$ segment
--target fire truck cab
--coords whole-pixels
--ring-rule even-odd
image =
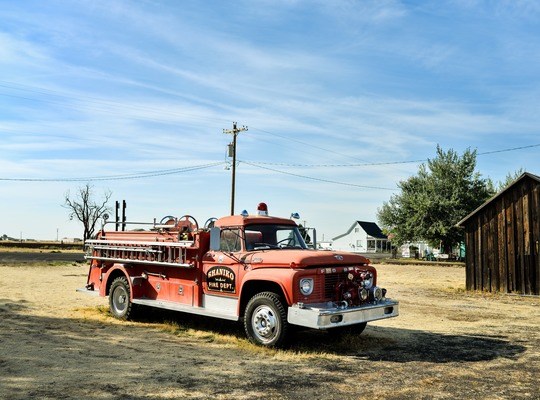
[[[251,215],[244,211],[241,215],[228,216],[219,219],[211,218],[201,228],[194,218],[188,215],[178,218],[168,216],[160,221],[148,224],[147,229],[123,231],[101,229],[95,238],[86,242],[86,257],[90,263],[86,286],[78,291],[108,297],[112,315],[120,319],[131,319],[142,305],[230,320],[243,322],[247,337],[256,344],[272,347],[280,346],[285,342],[290,324],[315,329],[351,330],[361,333],[368,322],[398,316],[399,302],[386,298],[386,290],[377,285],[377,272],[368,259],[358,254],[308,249],[299,229],[292,219],[268,216],[267,205],[260,203],[257,214]]]

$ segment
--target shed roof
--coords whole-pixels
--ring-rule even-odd
[[[331,240],[335,240],[343,237],[349,234],[355,228],[357,224],[360,225],[367,234],[372,237],[380,239],[387,239],[387,237],[381,230],[377,224],[373,222],[361,221],[355,221],[346,233],[335,237]]]
[[[532,179],[540,184],[540,176],[535,175],[528,172],[525,172],[521,175],[510,184],[502,190],[493,196],[473,211],[456,224],[456,226],[464,226],[467,221],[480,211],[500,197],[514,186],[520,182],[525,179]]]

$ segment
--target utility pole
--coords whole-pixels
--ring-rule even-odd
[[[228,134],[233,134],[232,151],[232,173],[231,196],[231,215],[234,215],[235,195],[235,185],[236,163],[236,152],[237,136],[240,132],[248,130],[247,126],[243,126],[240,128],[237,127],[237,123],[233,121],[233,128],[230,130],[223,129],[223,133]]]

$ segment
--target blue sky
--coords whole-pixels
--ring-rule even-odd
[[[377,209],[396,192],[396,184],[417,172],[419,163],[402,163],[434,157],[437,144],[462,153],[467,147],[479,151],[477,171],[497,182],[520,168],[540,175],[540,104],[540,3],[536,1],[303,1],[299,0],[203,1],[0,1],[0,234],[41,239],[82,236],[80,227],[61,206],[65,192],[73,193],[87,181],[79,178],[158,174],[142,178],[91,181],[98,199],[106,188],[113,192],[112,200],[126,199],[128,220],[149,220],[167,215],[193,214],[201,223],[209,217],[227,215],[230,209],[230,171],[225,169],[227,145],[232,138],[221,131],[232,127],[232,120],[250,128],[238,136],[236,211],[253,211],[260,200],[268,203],[271,214],[286,216],[295,211],[311,226],[317,227],[319,240],[344,233],[355,220],[375,221]],[[518,147],[526,148],[489,154],[481,154]],[[174,174],[159,174],[175,168]]]

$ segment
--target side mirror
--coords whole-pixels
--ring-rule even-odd
[[[221,231],[219,227],[218,227],[213,226],[210,230],[210,250],[216,251],[220,250],[220,237]]]

